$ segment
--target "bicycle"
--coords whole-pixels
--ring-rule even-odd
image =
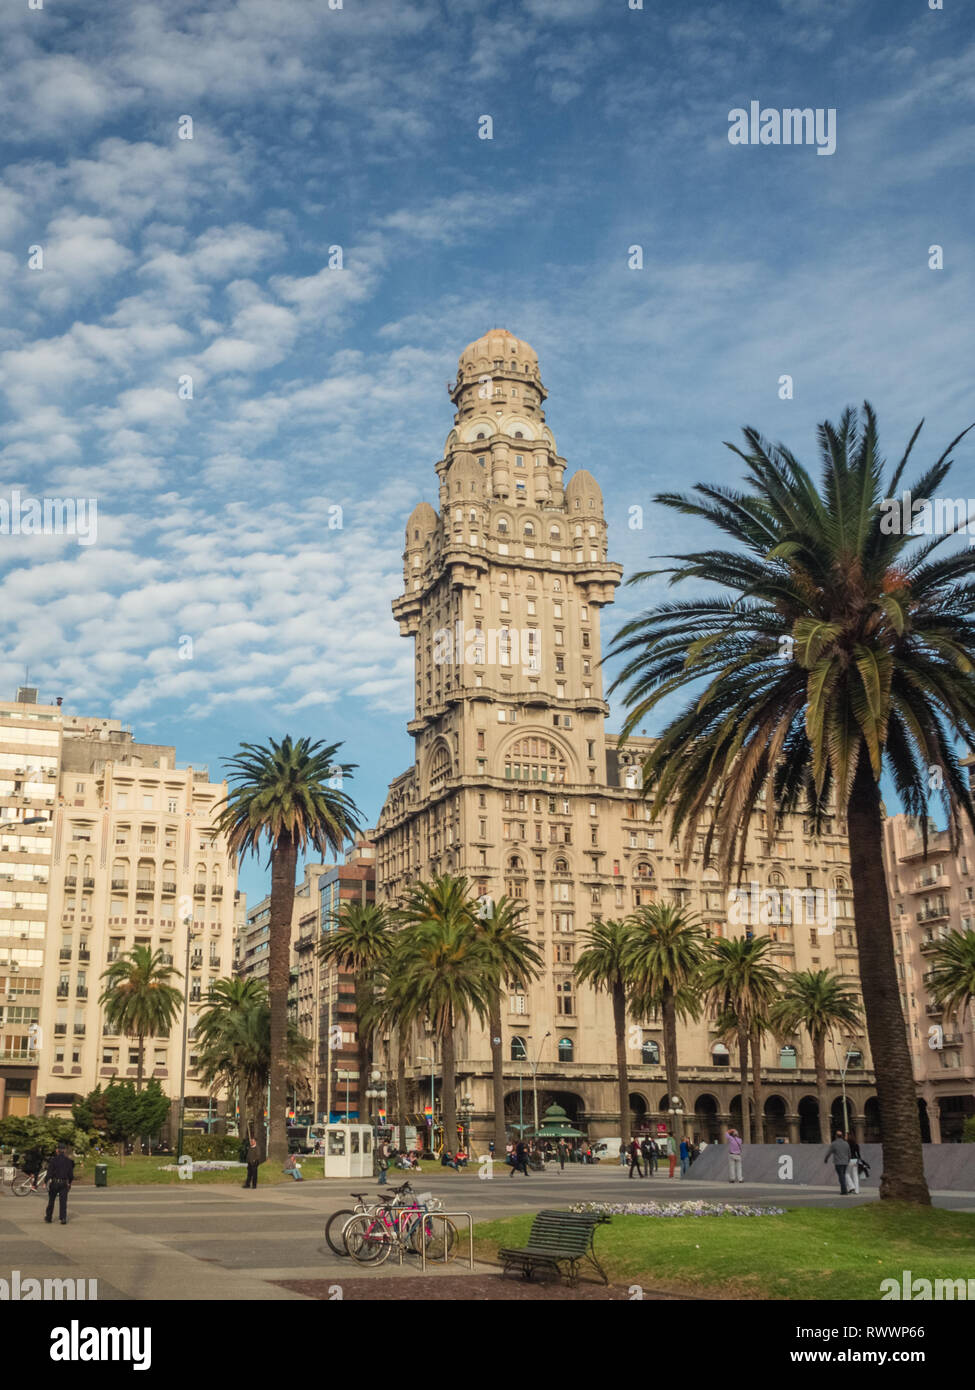
[[[18,1170],[10,1185],[14,1196],[25,1196],[31,1193],[37,1193],[47,1196],[47,1178],[26,1173]]]
[[[342,1209],[332,1214],[326,1223],[325,1232],[326,1241],[333,1253],[341,1257],[347,1257],[350,1253],[346,1247],[343,1234],[345,1225],[355,1216],[371,1213],[379,1206],[384,1204],[385,1198],[369,1199],[368,1194],[362,1193],[351,1193],[356,1202],[355,1209]],[[394,1202],[398,1202],[407,1194],[413,1195],[412,1184],[408,1180],[401,1185],[392,1189],[391,1196]]]
[[[452,1258],[457,1239],[457,1231],[451,1220],[433,1209],[443,1205],[428,1192],[417,1197],[415,1207],[402,1209],[410,1214],[407,1220],[402,1213],[394,1213],[394,1203],[388,1202],[379,1206],[375,1212],[355,1216],[342,1228],[348,1254],[358,1263],[374,1266],[383,1265],[395,1247],[408,1254],[420,1254],[424,1249],[430,1259]]]

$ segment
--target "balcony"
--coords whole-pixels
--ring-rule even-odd
[[[66,983],[59,983],[56,989],[56,998],[67,998],[69,994],[69,985]]]
[[[964,1035],[960,1032],[957,1031],[953,1032],[944,1032],[941,1040],[943,1048],[962,1048],[964,1041]]]
[[[940,1017],[943,1012],[942,1006],[934,1003],[929,1003],[926,1007],[926,1014],[930,1017]]]
[[[111,888],[113,892],[128,892],[129,882],[127,879],[113,879],[111,882]]]
[[[171,896],[175,895],[177,886],[175,882],[164,881],[162,884],[162,894],[166,896]]]
[[[138,880],[136,886],[137,895],[153,895],[155,891],[155,885],[153,880]]]
[[[84,1023],[75,1023],[73,1029],[74,1037],[85,1037],[86,1028]]]
[[[950,909],[946,903],[942,903],[921,910],[916,913],[916,921],[923,923],[936,920],[945,920],[949,918],[950,914]]]
[[[931,936],[927,936],[921,942],[919,948],[921,953],[926,955],[930,954],[939,948],[942,944],[942,939]]]
[[[59,953],[59,960],[64,961],[70,961],[72,958],[72,948],[69,946],[60,948]]]
[[[77,985],[75,993],[77,999],[84,1000],[88,998],[88,988],[84,985]]]
[[[173,954],[166,952],[160,954],[160,960],[162,964],[171,966],[174,962]]]
[[[216,899],[222,898],[223,893],[223,889],[222,885],[214,884],[211,889],[211,896]]]
[[[76,887],[78,880],[76,875],[65,875],[64,880],[65,886],[73,888]]]
[[[117,949],[109,950],[106,957],[108,964],[119,959],[122,953]]]
[[[66,1035],[67,1029],[66,1023],[62,1022],[56,1022],[54,1026],[54,1035],[62,1037]]]
[[[190,964],[192,968],[198,969],[202,967],[203,959],[202,953],[198,952],[193,952],[190,959]]]
[[[78,954],[78,958],[79,962],[86,962],[90,961],[91,955],[90,950],[86,947],[80,947]]]
[[[85,877],[82,881],[83,888],[92,889],[95,885],[95,881],[93,877]]]
[[[193,893],[195,897],[205,897],[207,886],[205,882],[203,883],[198,883],[194,884]]]

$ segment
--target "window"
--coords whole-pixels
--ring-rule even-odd
[[[514,1061],[523,1061],[527,1060],[527,1049],[524,1037],[513,1036],[510,1045],[510,1058]]]
[[[711,1065],[718,1067],[730,1067],[730,1055],[727,1047],[722,1044],[718,1043],[712,1046],[711,1055]]]
[[[574,1059],[574,1044],[571,1039],[563,1038],[558,1041],[558,1059],[560,1063],[571,1063]]]
[[[796,1069],[798,1065],[797,1050],[794,1046],[785,1045],[780,1049],[779,1064],[780,1068],[787,1069]]]
[[[650,1064],[654,1065],[659,1064],[660,1058],[659,1044],[651,1039],[643,1042],[641,1049],[641,1059],[644,1064]]]
[[[571,979],[566,979],[556,983],[556,1015],[565,1016],[574,1014],[573,983]]]

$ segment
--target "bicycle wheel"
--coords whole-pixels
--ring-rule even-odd
[[[328,1245],[333,1253],[341,1257],[347,1257],[349,1253],[343,1237],[343,1230],[345,1226],[357,1213],[350,1209],[343,1209],[330,1216],[325,1227],[325,1237]]]
[[[343,1233],[348,1254],[358,1263],[375,1267],[385,1262],[391,1252],[395,1239],[392,1233],[374,1216],[364,1214],[352,1218],[343,1229]]]
[[[421,1237],[421,1227],[419,1222],[415,1223],[410,1232],[410,1247],[414,1253],[420,1253],[420,1240],[422,1239],[426,1248],[426,1259],[435,1261],[454,1258],[457,1241],[457,1229],[449,1218],[436,1214],[427,1214],[424,1219]]]
[[[24,1174],[18,1174],[11,1185],[14,1195],[19,1196],[27,1196],[32,1190],[32,1184],[30,1175]]]

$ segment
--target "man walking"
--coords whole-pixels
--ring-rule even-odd
[[[567,1147],[564,1139],[560,1138],[557,1147],[557,1154],[559,1165],[560,1173],[564,1171],[567,1154]]]
[[[68,1195],[74,1176],[74,1161],[67,1156],[65,1143],[59,1142],[53,1155],[47,1164],[48,1198],[45,1222],[52,1223],[55,1199],[58,1199],[60,1224],[67,1224],[67,1203]]]
[[[641,1155],[640,1146],[636,1138],[632,1137],[628,1150],[629,1160],[629,1169],[628,1178],[632,1179],[635,1167],[638,1176],[642,1178],[644,1174],[640,1161]]]
[[[841,1194],[848,1195],[846,1177],[851,1155],[850,1146],[844,1137],[841,1130],[836,1130],[832,1144],[828,1147],[824,1160],[824,1164],[832,1158],[839,1182]]]
[[[646,1135],[642,1141],[640,1146],[646,1175],[651,1176],[655,1168],[653,1144],[652,1140]]]
[[[247,1174],[243,1187],[257,1189],[258,1168],[260,1161],[256,1138],[250,1137],[246,1158]]]
[[[521,1171],[526,1177],[529,1176],[528,1169],[528,1150],[523,1140],[519,1140],[516,1146],[513,1156],[513,1161],[509,1177],[513,1177],[516,1172]]]
[[[734,1183],[743,1183],[742,1162],[742,1150],[743,1146],[741,1137],[735,1129],[731,1127],[728,1131],[727,1141],[729,1162],[729,1182]]]

